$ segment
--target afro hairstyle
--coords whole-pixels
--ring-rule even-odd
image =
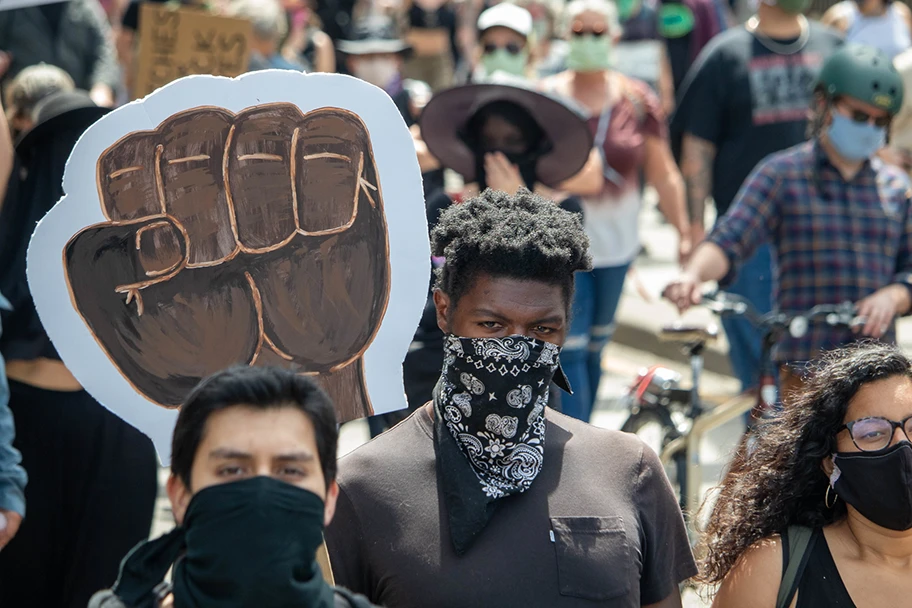
[[[535,281],[561,286],[569,309],[574,287],[574,272],[590,270],[589,241],[583,229],[579,214],[564,210],[555,203],[521,188],[515,195],[489,189],[467,202],[453,205],[442,213],[439,221],[431,234],[432,255],[445,258],[445,262],[437,271],[436,288],[447,294],[455,305],[470,288],[479,274]]]

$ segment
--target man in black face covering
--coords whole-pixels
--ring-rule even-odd
[[[323,526],[333,517],[338,490],[335,480],[338,431],[333,404],[311,379],[281,369],[240,367],[215,374],[197,387],[182,408],[173,435],[171,473],[167,489],[178,527],[168,534],[137,546],[124,560],[114,589],[97,593],[90,603],[91,608],[247,608],[370,608],[366,599],[326,584],[315,556],[322,543]],[[172,583],[163,583],[166,572],[173,566]]]
[[[589,269],[588,243],[578,216],[523,189],[513,196],[491,190],[445,211],[432,234],[432,254],[446,259],[439,271],[433,298],[439,327],[443,332],[443,370],[431,401],[400,424],[341,460],[336,515],[325,536],[337,581],[379,604],[401,608],[451,608],[509,606],[560,608],[601,606],[679,608],[678,583],[696,572],[679,508],[656,455],[633,435],[595,428],[547,408],[551,380],[567,389],[559,364],[560,347],[567,332],[574,271]]]

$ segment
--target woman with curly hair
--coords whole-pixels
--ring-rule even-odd
[[[721,584],[713,604],[714,608],[777,608],[909,606],[912,592],[912,361],[894,347],[869,342],[830,353],[781,417],[758,430],[758,439],[750,455],[741,449],[722,484],[704,537],[700,578],[707,585]],[[799,551],[802,535],[808,544],[805,551]]]

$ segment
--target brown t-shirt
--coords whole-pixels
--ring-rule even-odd
[[[677,591],[677,584],[696,573],[681,513],[657,456],[633,435],[596,428],[548,409],[544,465],[529,491],[503,499],[492,519],[464,556],[456,556],[451,542],[442,491],[437,481],[432,411],[424,406],[397,426],[340,460],[339,477],[340,494],[335,516],[325,535],[336,583],[368,597],[373,603],[391,608],[543,607],[552,608],[594,607],[631,608],[660,601]]]

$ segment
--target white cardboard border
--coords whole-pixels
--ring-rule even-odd
[[[104,353],[71,303],[65,278],[62,253],[66,244],[82,227],[105,221],[96,185],[96,163],[100,153],[120,138],[134,131],[152,130],[174,113],[197,106],[217,106],[236,112],[255,105],[274,102],[291,102],[305,112],[322,107],[346,108],[361,117],[369,131],[377,167],[389,233],[390,297],[383,323],[364,356],[366,382],[376,414],[406,408],[401,366],[424,308],[430,276],[430,254],[421,177],[412,139],[394,103],[382,90],[357,79],[337,74],[304,74],[276,69],[246,74],[236,79],[204,75],[182,78],[103,117],[81,137],[68,161],[63,182],[65,195],[37,226],[28,250],[27,275],[33,299],[42,322],[63,361],[89,393],[111,411],[152,438],[163,464],[170,462],[171,435],[178,412],[155,405],[135,391]]]

